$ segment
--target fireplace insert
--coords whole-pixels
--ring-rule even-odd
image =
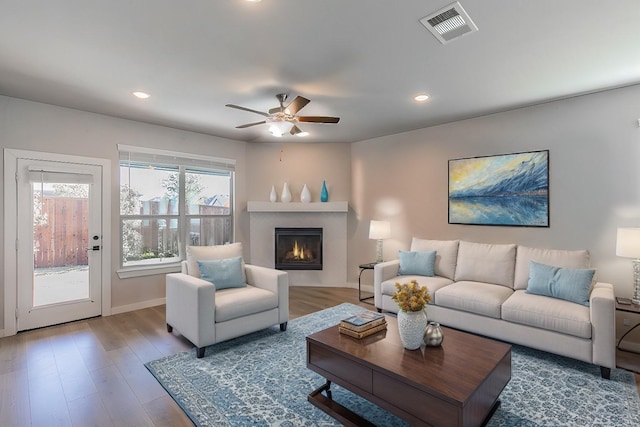
[[[323,236],[323,228],[275,228],[275,268],[282,270],[322,270],[323,266],[322,251],[323,244],[322,240]]]

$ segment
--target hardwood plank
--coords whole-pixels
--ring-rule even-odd
[[[31,415],[31,425],[47,427],[52,426],[70,426],[72,425],[70,416],[60,377],[56,374],[29,376],[29,396]]]
[[[115,425],[153,426],[152,422],[137,399],[135,394],[118,369],[114,365],[91,372],[92,378],[99,392],[100,396],[111,419]]]
[[[116,427],[112,421],[105,406],[102,401],[99,394],[95,393],[96,394],[87,395],[75,400],[68,402],[68,406],[72,421],[74,427],[92,426],[97,427]]]
[[[9,372],[4,374],[0,374],[0,426],[18,426],[31,424],[31,414],[29,398],[28,376],[26,368],[26,369]]]
[[[147,413],[154,423],[154,426],[159,427],[186,427],[193,426],[193,424],[189,418],[168,394],[165,395],[143,405]]]

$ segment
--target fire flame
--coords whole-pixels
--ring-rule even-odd
[[[287,259],[302,260],[313,260],[314,256],[312,251],[305,246],[300,246],[296,239],[293,246],[292,251],[287,254]]]

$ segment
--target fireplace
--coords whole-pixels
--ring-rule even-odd
[[[282,270],[323,270],[323,265],[322,249],[323,245],[323,228],[275,228],[275,268]]]

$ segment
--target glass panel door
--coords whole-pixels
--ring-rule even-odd
[[[18,159],[18,317],[17,321],[18,331],[101,315],[101,208],[101,166]]]

